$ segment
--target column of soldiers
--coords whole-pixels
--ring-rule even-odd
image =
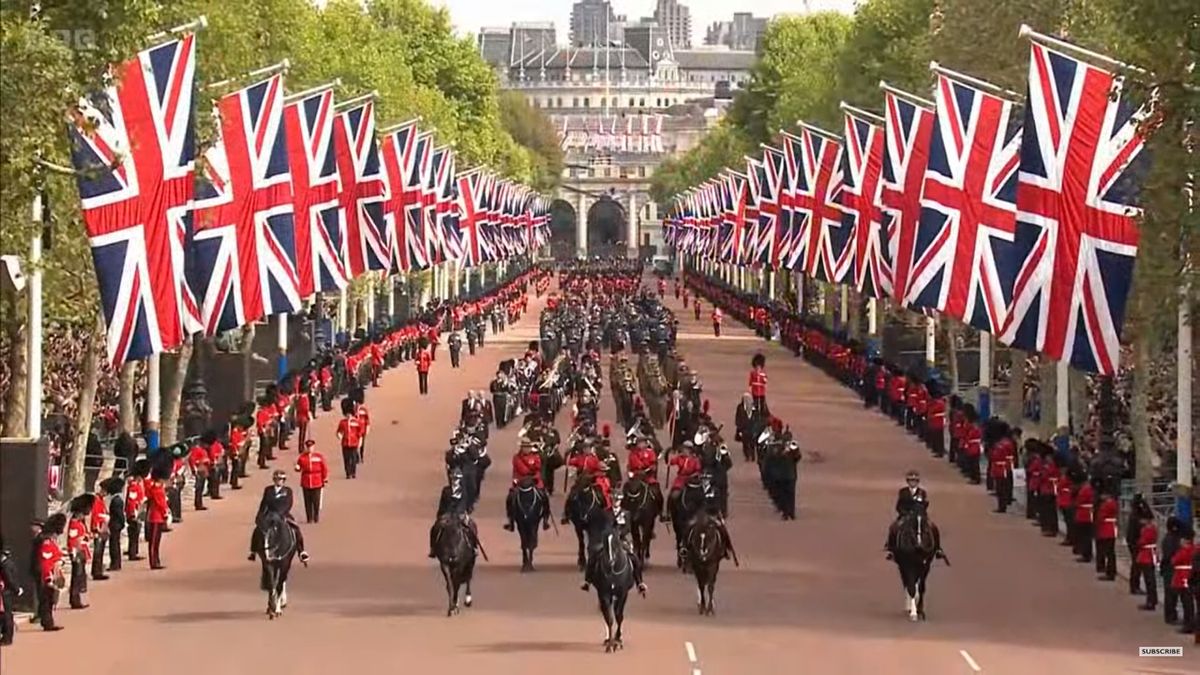
[[[766,337],[777,332],[782,345],[861,394],[865,407],[875,407],[925,444],[933,457],[949,459],[971,484],[982,484],[996,500],[996,513],[1006,513],[1015,502],[1014,473],[1019,466],[1025,468],[1025,515],[1048,538],[1063,536],[1062,545],[1071,549],[1080,563],[1093,565],[1099,580],[1114,581],[1117,575],[1117,541],[1123,537],[1130,559],[1129,593],[1146,596],[1140,610],[1157,611],[1159,582],[1165,587],[1163,619],[1188,634],[1200,630],[1196,607],[1200,599],[1200,547],[1193,546],[1194,526],[1171,516],[1166,522],[1166,534],[1160,541],[1157,519],[1142,495],[1134,495],[1122,529],[1120,521],[1120,481],[1130,470],[1114,452],[1099,453],[1066,444],[1023,438],[1022,430],[996,418],[984,419],[975,406],[947,392],[941,382],[918,369],[906,369],[869,354],[866,346],[800,315],[780,303],[767,303],[720,281],[688,273],[684,286],[694,291],[697,303],[702,297]]]

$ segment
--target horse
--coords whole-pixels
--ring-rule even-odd
[[[644,565],[649,560],[651,543],[654,538],[655,522],[660,514],[661,495],[654,495],[655,486],[647,482],[639,475],[634,475],[625,484],[622,491],[622,507],[627,515],[635,552]]]
[[[946,560],[940,546],[940,534],[935,524],[929,519],[923,504],[919,503],[900,518],[896,525],[895,545],[891,553],[899,571],[906,595],[906,610],[911,621],[925,620],[924,602],[925,602],[927,577],[935,557],[941,557]]]
[[[472,606],[471,583],[476,557],[475,549],[466,525],[460,517],[447,513],[440,518],[441,534],[436,543],[435,551],[445,583],[448,600],[447,618],[459,613],[459,597],[460,589],[466,590],[463,601],[467,608]]]
[[[590,523],[601,515],[605,513],[605,501],[601,489],[584,474],[580,474],[575,483],[575,487],[569,493],[566,500],[566,514],[569,521],[574,527],[578,543],[577,563],[579,570],[583,571],[586,565],[585,544],[585,535]]]
[[[718,521],[707,509],[701,509],[688,523],[684,537],[688,565],[697,582],[698,594],[698,611],[700,615],[714,615],[713,599],[716,581],[721,562],[726,557],[727,551],[731,550]]]
[[[291,525],[284,516],[274,512],[267,512],[257,526],[262,535],[260,548],[256,552],[261,562],[262,571],[260,582],[261,589],[267,592],[268,598],[266,615],[272,620],[281,615],[287,604],[286,584],[293,559],[297,552],[297,544],[296,537]]]
[[[533,559],[538,543],[538,523],[548,514],[549,505],[537,488],[535,480],[527,476],[521,479],[513,489],[512,504],[512,512],[515,516],[514,521],[515,528],[520,538],[522,555],[522,572],[534,571]]]
[[[623,649],[623,638],[622,631],[625,607],[629,592],[635,585],[633,566],[635,562],[624,547],[620,534],[611,515],[606,512],[589,519],[587,529],[589,542],[587,563],[588,582],[595,587],[600,609],[606,624],[605,653],[611,653]]]
[[[669,500],[668,506],[669,518],[675,533],[677,557],[677,567],[684,572],[684,565],[683,552],[685,543],[684,538],[687,525],[694,515],[701,510],[713,492],[711,484],[711,477],[704,474],[697,474],[689,479],[679,493],[678,499],[673,501]]]

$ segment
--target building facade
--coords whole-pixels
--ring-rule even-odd
[[[665,30],[672,45],[676,49],[690,49],[692,45],[692,25],[689,7],[676,0],[658,0],[653,16],[653,21]]]
[[[705,44],[712,46],[722,45],[737,51],[757,51],[758,43],[766,29],[769,19],[765,18],[755,17],[749,12],[735,12],[731,21],[721,21],[712,23],[706,31]]]

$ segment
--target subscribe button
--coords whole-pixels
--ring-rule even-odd
[[[1183,657],[1183,649],[1181,645],[1177,647],[1139,647],[1139,657]]]

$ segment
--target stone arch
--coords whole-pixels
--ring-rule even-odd
[[[594,256],[624,256],[626,251],[626,239],[629,226],[629,216],[624,205],[617,201],[611,195],[602,195],[589,207],[587,216],[588,254]]]
[[[559,259],[570,259],[574,257],[576,252],[576,231],[578,227],[578,219],[576,207],[564,199],[554,199],[550,205],[550,231],[551,237],[550,244],[552,257]]]

